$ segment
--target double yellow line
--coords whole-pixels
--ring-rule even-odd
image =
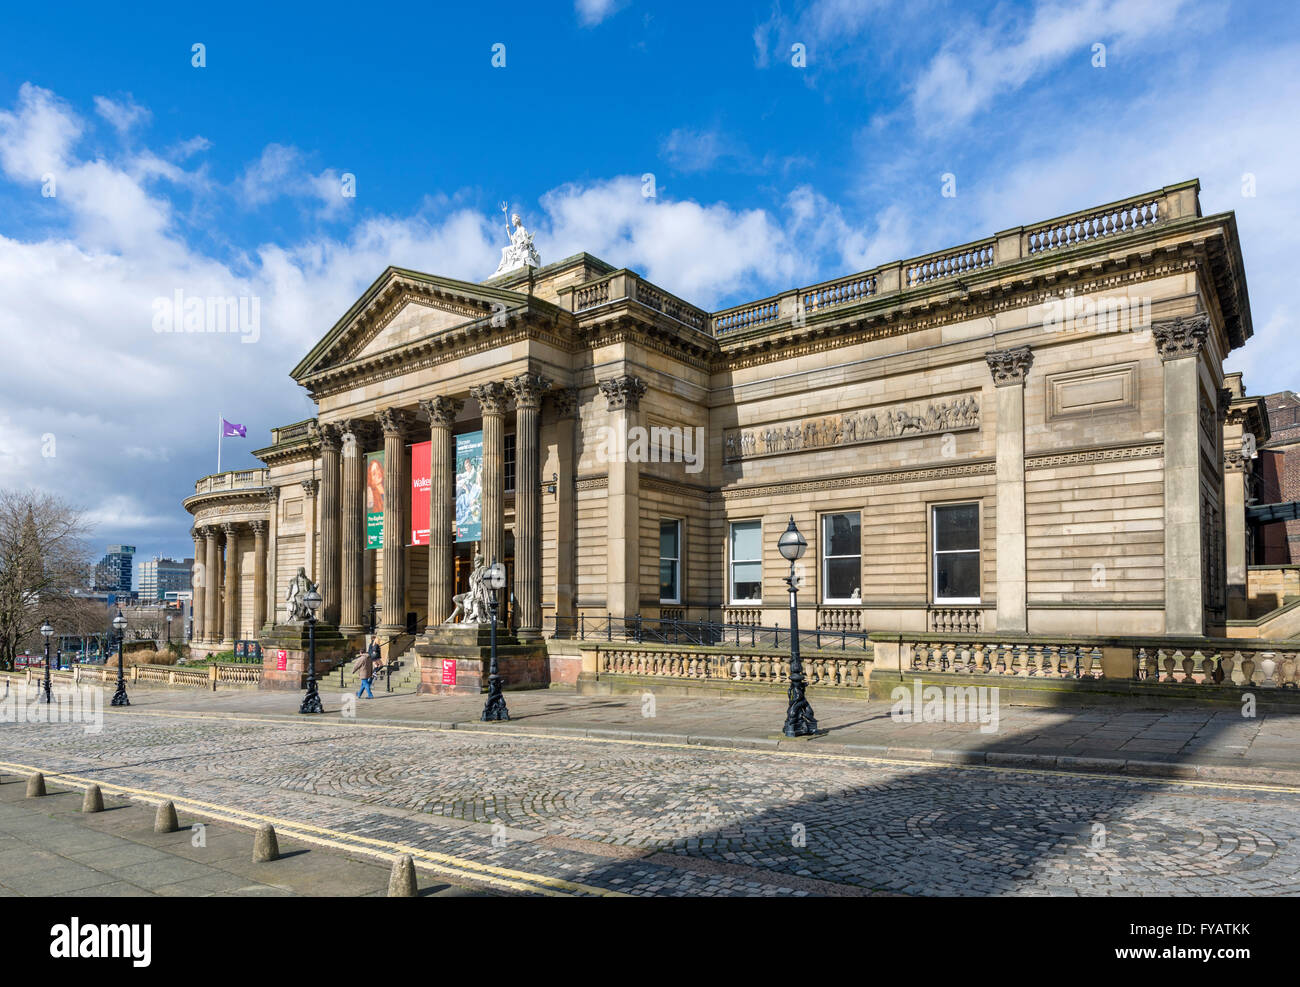
[[[389,861],[396,854],[410,854],[419,868],[442,877],[514,892],[555,897],[583,896],[628,897],[625,893],[518,870],[491,865],[422,848],[359,835],[182,796],[125,786],[72,774],[44,772],[45,780],[83,789],[97,783],[105,795],[117,795],[143,802],[160,804],[170,800],[180,810],[202,817],[254,829],[263,824],[272,824],[278,836],[337,851],[359,853]],[[43,770],[35,766],[0,760],[0,768],[16,774],[31,774]]]

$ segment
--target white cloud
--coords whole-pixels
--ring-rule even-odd
[[[1103,43],[1120,51],[1151,47],[1168,42],[1177,32],[1172,30],[1186,14],[1190,0],[1086,0],[1066,3],[1044,2],[1037,4],[1027,19],[1004,7],[995,8],[986,26],[955,31],[915,81],[912,101],[918,125],[932,133],[964,121],[990,106],[998,97],[1017,90],[1071,56],[1087,65],[1093,43]]]
[[[574,8],[580,23],[583,27],[590,27],[598,25],[622,8],[623,4],[620,0],[575,0]]]
[[[102,96],[94,96],[95,111],[111,124],[119,134],[125,135],[138,124],[147,121],[151,115],[147,109],[135,103],[129,94],[121,101]]]

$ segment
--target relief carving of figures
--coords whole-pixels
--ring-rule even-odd
[[[948,401],[926,403],[923,411],[899,407],[871,413],[860,412],[732,432],[724,438],[725,459],[732,461],[760,454],[770,454],[937,433],[959,428],[979,427],[980,419],[978,399],[968,395]]]

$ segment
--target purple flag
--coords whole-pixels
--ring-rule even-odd
[[[231,423],[222,418],[223,432],[223,436],[231,436],[246,437],[246,427],[241,424]]]

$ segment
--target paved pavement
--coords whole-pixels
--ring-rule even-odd
[[[584,699],[554,692],[507,694],[518,720],[502,726],[473,723],[480,699],[381,696],[346,719],[328,691],[326,717],[298,717],[293,695],[138,691],[129,710],[106,710],[102,734],[88,735],[78,724],[0,724],[0,772],[42,768],[70,787],[92,781],[140,801],[173,796],[184,813],[252,824],[267,818],[292,837],[370,853],[412,852],[426,873],[452,884],[525,894],[807,895],[918,894],[995,895],[1300,894],[1300,848],[1294,838],[1300,787],[1072,773],[979,764],[927,762],[850,753],[846,742],[908,730],[990,754],[1020,722],[1073,749],[1122,751],[1125,755],[1257,758],[1286,743],[1286,719],[1218,722],[1222,714],[1004,710],[999,734],[980,734],[978,724],[897,724],[883,704],[821,703],[817,709],[831,735],[778,748],[770,737],[782,720],[780,700],[654,700],[654,716],[643,716],[642,696]],[[669,730],[716,739],[709,745],[668,739]],[[634,739],[651,722],[655,739]]]
[[[1062,708],[999,706],[995,731],[987,732],[979,722],[916,722],[893,717],[890,702],[815,698],[814,705],[825,736],[809,741],[784,741],[779,736],[785,713],[785,698],[686,698],[644,695],[585,697],[559,690],[506,693],[513,719],[509,725],[486,727],[477,720],[483,704],[481,696],[432,697],[376,691],[374,700],[355,700],[326,681],[321,685],[328,718],[367,723],[409,724],[444,729],[474,729],[752,747],[781,747],[937,762],[985,763],[998,765],[1300,785],[1300,715],[1276,713],[1247,717],[1232,709],[1139,710],[1126,707]],[[137,689],[132,701],[142,708],[178,710],[202,714],[294,715],[299,695],[248,690],[205,691]]]

